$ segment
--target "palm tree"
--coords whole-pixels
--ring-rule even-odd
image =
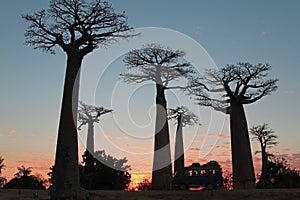
[[[14,176],[17,178],[21,178],[28,177],[31,175],[32,171],[32,167],[29,167],[27,168],[23,165],[19,167],[17,167],[18,171]]]
[[[269,128],[267,123],[266,125],[265,122],[263,125],[259,125],[251,127],[250,130],[250,134],[252,135],[252,139],[256,140],[260,143],[261,151],[257,151],[256,153],[261,153],[262,157],[262,170],[260,178],[258,184],[257,182],[257,187],[260,188],[265,188],[267,181],[268,169],[268,158],[271,154],[267,153],[267,148],[271,148],[279,142],[277,141],[276,141],[278,137],[272,133],[274,133],[274,131],[273,130]]]
[[[168,109],[168,119],[172,119],[176,120],[177,127],[176,132],[175,146],[174,163],[174,174],[178,168],[184,167],[184,153],[183,134],[183,127],[188,126],[192,126],[197,123],[198,123],[198,117],[192,112],[188,110],[188,108],[187,108],[183,106],[173,109]]]

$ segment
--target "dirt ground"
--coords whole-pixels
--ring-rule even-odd
[[[137,192],[115,191],[89,191],[90,196],[90,200],[116,200],[114,199],[121,200],[175,200],[241,200],[246,200],[250,199],[261,200],[300,200],[300,189],[269,189],[267,190],[250,190],[228,191],[224,190],[198,191],[149,191]],[[32,199],[41,200],[49,200],[49,191],[27,190],[6,190],[2,189],[0,192],[0,200],[28,200]],[[35,194],[38,194],[37,198]]]

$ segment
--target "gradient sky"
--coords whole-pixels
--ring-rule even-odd
[[[80,99],[89,104],[95,104],[114,109],[114,113],[101,117],[101,123],[95,127],[96,149],[104,149],[107,153],[119,158],[127,157],[134,173],[145,173],[151,171],[152,161],[154,118],[154,85],[150,83],[139,85],[128,85],[120,81],[118,74],[126,71],[122,58],[122,53],[131,48],[136,48],[147,42],[160,42],[174,48],[183,47],[196,66],[198,52],[194,52],[189,42],[200,44],[203,48],[199,55],[202,66],[195,67],[211,66],[215,65],[219,67],[241,61],[255,63],[270,63],[273,67],[270,77],[279,78],[278,89],[273,95],[266,97],[254,104],[246,106],[246,110],[249,127],[267,122],[278,136],[280,143],[271,151],[275,154],[285,156],[294,168],[300,169],[299,101],[300,89],[298,76],[300,72],[300,38],[299,13],[300,1],[294,0],[281,1],[277,0],[240,1],[236,0],[220,1],[201,1],[197,0],[179,1],[168,0],[158,1],[128,0],[124,1],[112,0],[113,7],[119,12],[126,12],[129,24],[142,32],[142,36],[115,44],[105,49],[98,49],[84,59],[82,73],[81,92]],[[53,163],[59,118],[66,59],[64,54],[59,48],[56,55],[47,54],[24,45],[24,32],[27,25],[21,18],[21,14],[32,13],[48,6],[48,1],[32,0],[12,0],[1,2],[0,15],[1,30],[0,81],[1,102],[0,107],[0,154],[5,158],[6,168],[3,173],[9,179],[21,164],[34,167],[34,172],[45,174]],[[228,116],[215,112],[208,108],[200,108],[194,104],[192,100],[176,92],[167,92],[168,106],[173,108],[182,102],[199,114],[201,125],[184,129],[186,150],[186,165],[196,161],[202,163],[212,159],[220,161],[224,168],[230,169],[230,144]],[[85,147],[86,129],[83,129],[80,133],[80,156]],[[170,127],[171,141],[174,142],[175,127],[172,121]],[[256,142],[252,142],[252,153],[259,149]],[[259,156],[255,155],[256,170],[259,171]]]

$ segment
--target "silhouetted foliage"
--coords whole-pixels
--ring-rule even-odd
[[[256,153],[261,153],[262,157],[262,171],[257,184],[257,188],[265,188],[267,183],[267,176],[269,167],[267,166],[269,162],[268,161],[270,155],[271,155],[267,150],[267,148],[271,148],[272,147],[278,143],[277,139],[278,137],[272,133],[274,133],[274,131],[268,127],[268,124],[264,124],[262,125],[253,126],[250,130],[250,134],[252,135],[252,139],[256,140],[260,143],[261,151],[257,151]]]
[[[4,159],[1,155],[0,157],[0,188],[1,188],[6,184],[7,180],[6,178],[1,176],[2,174],[2,172],[5,168],[6,167],[4,163]]]
[[[227,190],[233,190],[233,177],[231,172],[230,174],[230,172],[226,170],[223,174],[223,187]]]
[[[131,176],[129,172],[130,166],[126,164],[128,160],[126,158],[118,159],[106,154],[104,150],[100,151],[95,151],[94,156],[87,151],[83,155],[83,163],[79,167],[80,169],[81,187],[91,190],[122,190],[127,189],[131,181]]]
[[[174,173],[178,169],[182,167],[184,167],[184,154],[183,133],[183,127],[188,126],[193,126],[193,125],[198,123],[198,119],[200,119],[194,113],[188,110],[189,109],[183,106],[181,106],[174,109],[168,109],[168,119],[172,121],[172,119],[176,121],[175,124],[177,124],[175,142],[174,164]]]
[[[112,112],[112,109],[106,109],[102,107],[88,105],[80,101],[78,113],[78,120],[80,123],[78,130],[81,130],[81,127],[85,125],[88,125],[88,129],[86,146],[86,150],[93,154],[94,152],[94,123],[99,123],[100,121],[100,116]]]
[[[268,64],[259,64],[255,65],[248,63],[240,62],[234,65],[227,65],[219,69],[213,70],[211,69],[206,71],[205,79],[208,85],[207,88],[209,92],[219,94],[221,98],[215,98],[215,96],[210,96],[202,90],[194,90],[200,105],[209,106],[218,111],[221,111],[230,115],[231,144],[232,152],[233,180],[235,189],[243,189],[255,187],[255,180],[253,164],[246,115],[244,109],[244,105],[253,103],[268,95],[272,94],[278,88],[276,86],[278,79],[266,79],[272,66]],[[194,80],[193,86],[201,85],[198,80]]]
[[[50,170],[47,174],[49,178],[48,177],[49,187],[51,187],[53,183],[53,173],[55,165],[54,167],[54,165],[49,168]]]
[[[187,90],[189,85],[170,85],[176,80],[184,78],[188,79],[194,72],[190,63],[184,60],[185,52],[178,50],[174,50],[167,47],[164,47],[158,44],[148,44],[139,49],[134,49],[125,55],[124,62],[127,66],[128,72],[121,74],[123,81],[127,83],[140,83],[148,81],[155,83],[156,89],[156,112],[154,148],[154,157],[152,179],[152,189],[170,189],[170,182],[172,175],[172,168],[170,148],[168,147],[169,143],[169,130],[167,116],[167,102],[165,96],[165,91],[171,89],[176,89]],[[163,148],[164,148],[164,151],[158,151]]]
[[[139,182],[136,188],[138,189],[136,190],[143,191],[147,191],[151,189],[151,183],[149,179],[148,178],[144,178],[141,182]]]
[[[274,156],[269,158],[267,168],[268,166],[268,171],[266,184],[266,188],[299,188],[300,186],[300,172],[294,169],[291,169],[288,163],[285,158],[275,157]]]
[[[15,177],[5,184],[3,188],[6,189],[45,189],[45,188],[44,184],[46,180],[41,176],[37,176],[31,175],[32,171],[32,168],[30,167],[26,168],[26,167],[22,165],[22,166],[17,168],[18,170],[18,171],[15,175]]]
[[[77,124],[77,114],[79,90],[80,74],[82,61],[84,57],[100,46],[106,46],[116,41],[120,38],[127,38],[135,36],[129,33],[132,29],[127,23],[127,18],[124,13],[118,14],[115,12],[111,4],[104,0],[83,1],[77,0],[51,0],[49,9],[44,9],[33,14],[27,14],[22,16],[29,25],[25,33],[25,43],[32,46],[35,49],[39,49],[54,54],[57,45],[67,54],[67,65],[64,88],[57,142],[54,177],[53,186],[51,194],[52,199],[66,198],[70,195],[76,198],[87,198],[79,188],[78,154]]]

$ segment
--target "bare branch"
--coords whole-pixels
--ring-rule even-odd
[[[148,44],[140,49],[136,49],[132,50],[125,56],[124,61],[129,71],[120,75],[123,80],[128,83],[139,83],[147,81],[152,81],[159,84],[163,85],[165,89],[186,89],[187,86],[168,87],[169,83],[174,80],[178,80],[182,78],[187,78],[195,72],[189,63],[184,61],[183,55],[185,55],[183,51],[175,50],[156,44]]]
[[[138,35],[132,33],[133,28],[129,26],[128,27],[126,14],[117,14],[112,7],[111,4],[105,1],[97,0],[88,3],[83,1],[65,0],[52,0],[48,10],[42,10],[32,15],[24,15],[21,17],[30,23],[25,33],[26,40],[26,44],[32,45],[36,49],[40,49],[51,53],[55,53],[54,48],[57,44],[66,52],[73,50],[80,51],[81,55],[83,56],[91,52],[100,45],[104,46],[116,41],[120,38],[126,38]]]

